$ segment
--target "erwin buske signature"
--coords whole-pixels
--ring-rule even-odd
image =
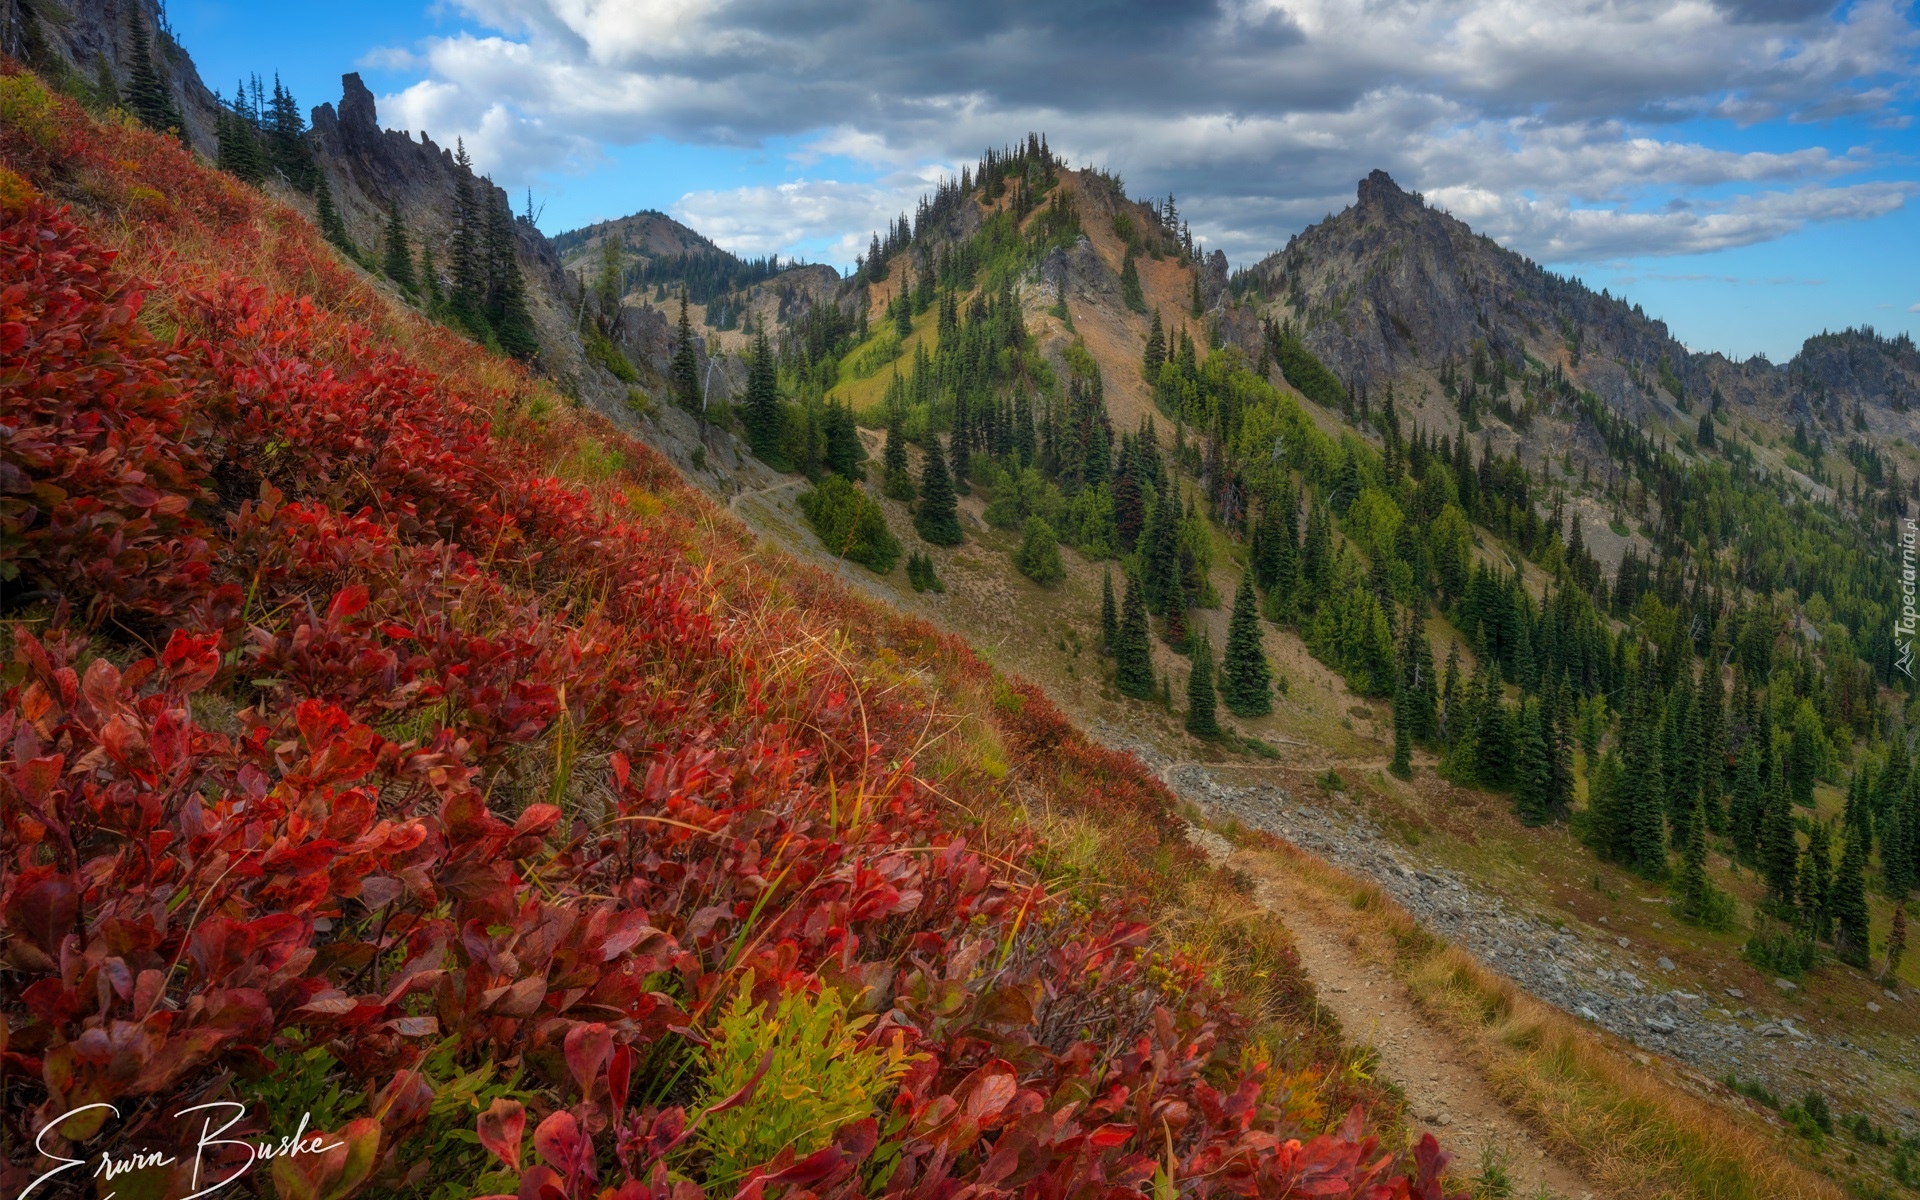
[[[204,1113],[197,1143],[192,1149],[192,1170],[189,1186],[195,1189],[177,1200],[192,1200],[210,1195],[242,1179],[258,1162],[334,1150],[345,1143],[324,1141],[322,1135],[306,1132],[311,1114],[303,1114],[297,1131],[273,1141],[256,1141],[222,1136],[247,1117],[246,1105],[232,1101],[217,1101],[190,1106],[173,1114],[175,1118],[187,1118],[189,1114]],[[95,1159],[72,1159],[50,1152],[43,1143],[47,1133],[77,1114],[105,1108],[117,1119],[120,1111],[111,1104],[95,1103],[69,1111],[42,1129],[36,1138],[36,1151],[59,1165],[35,1178],[14,1200],[28,1200],[43,1183],[92,1163],[91,1176],[103,1185],[128,1173],[177,1165],[178,1154],[155,1150],[103,1152]],[[244,1164],[210,1167],[205,1161],[210,1152],[219,1156],[235,1148],[246,1153]],[[221,1179],[202,1188],[202,1178],[222,1169],[231,1172]],[[112,1200],[115,1192],[96,1187],[100,1200]],[[224,1123],[214,1127],[222,1112],[229,1114]]]

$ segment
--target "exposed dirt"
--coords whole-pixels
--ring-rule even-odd
[[[1481,1170],[1483,1153],[1503,1165],[1517,1195],[1533,1198],[1543,1193],[1568,1200],[1594,1197],[1594,1189],[1576,1169],[1552,1156],[1541,1141],[1500,1102],[1454,1038],[1426,1022],[1405,988],[1382,963],[1373,961],[1346,930],[1340,914],[1299,885],[1263,855],[1236,855],[1224,837],[1195,829],[1193,838],[1213,859],[1239,868],[1254,876],[1258,901],[1286,925],[1322,1005],[1335,1014],[1351,1040],[1376,1049],[1380,1071],[1404,1091],[1417,1129],[1431,1130],[1456,1157],[1455,1172],[1467,1176]]]

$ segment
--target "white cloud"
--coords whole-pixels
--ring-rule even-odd
[[[883,172],[872,187],[809,178],[789,186],[689,195],[681,209],[736,228],[743,248],[770,248],[779,231],[901,207],[895,192],[1036,128],[1072,160],[1117,168],[1137,192],[1174,190],[1206,239],[1243,261],[1351,198],[1354,180],[1380,166],[1533,255],[1686,253],[1773,238],[1811,221],[1871,218],[1900,206],[1909,192],[1901,184],[1847,184],[1844,176],[1885,163],[1876,148],[1821,145],[1822,123],[1864,116],[1892,128],[1907,120],[1919,40],[1904,0],[1856,0],[1831,14],[1823,0],[1403,0],[1067,0],[1011,5],[942,0],[454,0],[483,30],[430,40],[421,47],[422,82],[382,102],[382,110],[445,140],[464,134],[481,165],[509,181],[595,163],[599,146],[655,138],[752,147],[772,137],[806,137],[798,166],[844,157]],[[1671,132],[1678,121],[1788,122],[1800,144],[1766,151],[1720,149]]]

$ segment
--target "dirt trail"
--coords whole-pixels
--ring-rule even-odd
[[[1496,1097],[1465,1050],[1456,1041],[1424,1020],[1403,984],[1383,964],[1372,961],[1350,942],[1338,915],[1325,909],[1322,898],[1308,893],[1267,860],[1236,854],[1224,837],[1197,828],[1189,836],[1218,863],[1231,861],[1254,876],[1258,903],[1281,919],[1292,935],[1304,970],[1315,985],[1320,1003],[1337,1016],[1349,1039],[1377,1049],[1381,1073],[1404,1091],[1416,1129],[1431,1130],[1456,1157],[1454,1169],[1462,1178],[1480,1171],[1484,1147],[1503,1154],[1515,1197],[1553,1196],[1561,1200],[1592,1200],[1598,1194],[1577,1170],[1553,1157],[1542,1142]]]

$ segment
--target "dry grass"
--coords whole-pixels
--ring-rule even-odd
[[[1429,931],[1375,885],[1361,882],[1277,839],[1256,835],[1262,865],[1281,872],[1324,903],[1324,908],[1401,979],[1424,1012],[1471,1053],[1493,1090],[1555,1150],[1611,1195],[1696,1200],[1838,1200],[1843,1190],[1789,1158],[1777,1141],[1742,1117],[1686,1089],[1703,1082],[1670,1065],[1631,1050],[1528,995]]]

